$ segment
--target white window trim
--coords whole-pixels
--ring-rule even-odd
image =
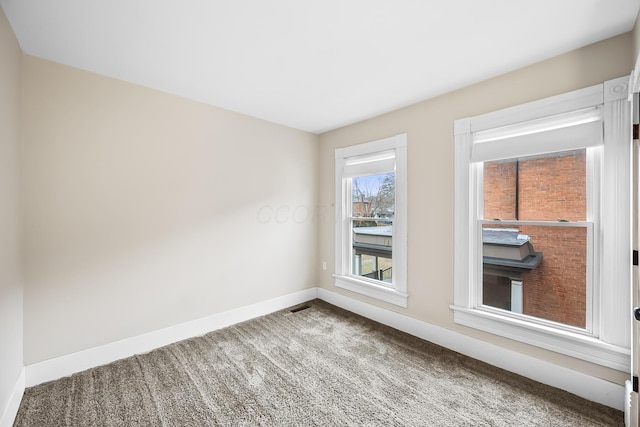
[[[631,254],[631,162],[630,105],[627,99],[628,76],[580,90],[470,118],[456,120],[454,124],[455,145],[454,288],[454,322],[463,325],[623,371],[628,371],[630,364],[630,312]],[[592,186],[600,190],[600,208],[595,214],[600,214],[601,230],[594,238],[594,252],[600,256],[594,263],[594,275],[597,285],[591,301],[593,317],[592,334],[563,327],[557,328],[543,322],[527,321],[526,316],[510,316],[477,303],[474,281],[479,280],[477,270],[481,249],[475,233],[479,212],[477,180],[474,176],[472,163],[473,133],[593,107],[602,108],[605,152],[603,170],[590,179],[601,180],[601,186]]]
[[[335,263],[334,282],[335,286],[406,308],[408,296],[407,289],[407,170],[407,134],[400,134],[395,136],[348,147],[335,149],[335,208],[336,216],[335,239]],[[347,186],[348,179],[344,176],[343,171],[345,160],[352,157],[381,152],[395,150],[395,217],[393,223],[392,256],[393,280],[392,286],[384,286],[377,281],[350,275],[350,252],[347,245],[351,245],[350,222],[348,218],[348,212],[350,196]]]

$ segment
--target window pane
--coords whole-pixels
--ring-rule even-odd
[[[358,275],[369,278],[386,282],[391,283],[392,279],[392,259],[383,257],[362,253],[356,256],[355,260],[359,263],[357,268],[361,271]]]
[[[392,218],[395,210],[395,173],[386,173],[382,174],[354,177],[352,180],[352,215],[358,217],[385,218]]]
[[[351,274],[357,275],[390,283],[392,282],[392,251],[393,219],[395,208],[395,177],[393,172],[375,175],[353,177],[352,182],[352,216],[358,218],[352,221],[352,244],[353,260],[351,270]]]
[[[540,221],[586,221],[586,149],[577,150],[489,162],[484,162],[484,219]]]
[[[507,226],[483,225],[483,304],[581,328],[586,328],[586,305],[587,231],[586,227],[540,226]]]

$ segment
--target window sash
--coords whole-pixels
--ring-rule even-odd
[[[360,165],[366,164],[371,172],[366,175],[375,175],[392,172],[395,172],[395,150],[389,150],[364,156],[352,157],[345,159],[345,163],[353,162],[353,159],[370,159],[368,160],[354,163]],[[356,176],[344,175],[346,183],[345,197],[347,206],[347,214],[344,221],[348,224],[348,230],[346,240],[348,240],[347,256],[349,260],[354,260],[353,237],[354,221],[372,220],[372,217],[357,217],[353,215],[353,178],[364,175],[358,173]],[[346,271],[344,275],[360,280],[374,284],[390,288],[395,289],[395,276],[392,276],[391,283],[369,278],[359,275],[353,273],[351,262],[345,267]],[[392,240],[395,232],[394,218],[384,218],[384,220],[392,222]],[[391,164],[387,161],[392,160],[393,170],[387,170]],[[397,201],[394,193],[394,211]],[[346,165],[344,170],[347,170]]]
[[[597,324],[597,319],[594,319],[594,300],[593,296],[596,289],[594,276],[596,253],[594,242],[594,229],[595,225],[593,221],[577,221],[573,222],[504,220],[498,221],[479,219],[476,223],[476,230],[475,243],[477,256],[475,260],[474,277],[472,279],[476,297],[471,308],[499,314],[507,317],[524,320],[535,324],[590,336],[597,338],[597,329],[594,329],[594,324]],[[586,241],[586,298],[585,329],[525,314],[510,312],[483,304],[483,246],[482,231],[484,225],[515,226],[534,226],[568,228],[585,228],[587,232]]]
[[[356,275],[350,267],[346,275],[355,279],[362,280],[374,284],[390,288],[395,289],[395,276],[392,275],[392,279],[391,283],[366,277],[361,275]],[[349,223],[349,232],[351,244],[349,246],[349,257],[352,261],[355,255],[353,245],[354,242],[353,237],[353,225],[354,221],[362,221],[371,218],[367,217],[352,217],[346,218]],[[392,222],[392,240],[395,230],[394,223],[392,219],[388,218],[384,218],[385,222],[386,221]],[[393,248],[391,257],[392,263],[394,259],[393,254]],[[393,269],[393,263],[392,266]]]
[[[601,287],[600,269],[599,265],[601,258],[599,247],[600,243],[599,233],[594,230],[600,230],[600,211],[597,207],[601,205],[600,193],[602,160],[602,146],[590,147],[581,146],[575,148],[586,148],[586,209],[586,221],[563,222],[557,221],[537,221],[507,220],[495,221],[484,218],[484,161],[491,161],[500,159],[490,159],[479,162],[469,162],[467,167],[472,171],[471,178],[475,185],[470,186],[470,195],[475,204],[476,209],[472,213],[472,233],[470,237],[471,241],[475,240],[475,254],[471,261],[469,280],[474,297],[471,298],[469,307],[482,310],[482,289],[483,285],[482,266],[482,228],[483,224],[502,225],[519,225],[567,227],[587,227],[587,260],[586,273],[587,293],[586,297],[587,305],[584,329],[549,321],[542,319],[532,322],[547,327],[557,327],[561,330],[573,331],[577,329],[580,333],[599,338],[600,312],[598,304]],[[529,152],[524,152],[522,157],[533,155],[530,151],[536,151],[534,146]],[[550,152],[559,152],[567,150],[554,150]],[[523,318],[533,318],[531,315]]]

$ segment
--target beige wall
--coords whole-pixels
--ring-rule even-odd
[[[23,94],[22,165],[24,174],[25,244],[25,365],[316,286],[316,222],[311,214],[316,201],[318,144],[317,136],[25,55],[23,65]]]
[[[629,74],[632,68],[631,53],[631,34],[627,33],[529,67],[393,112],[321,135],[320,162],[320,204],[329,208],[334,202],[334,149],[406,132],[408,136],[408,225],[409,232],[408,265],[408,308],[404,309],[357,295],[335,287],[331,276],[334,260],[333,211],[321,225],[319,247],[319,257],[329,263],[329,269],[319,272],[320,285],[325,288],[441,326],[592,375],[622,384],[629,374],[612,370],[457,325],[453,323],[453,313],[449,307],[453,302],[453,242],[454,166],[453,121],[584,87]]]
[[[3,413],[23,367],[23,289],[21,275],[18,192],[18,140],[20,101],[20,81],[22,53],[4,13],[0,7],[0,419]]]

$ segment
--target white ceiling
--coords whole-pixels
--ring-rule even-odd
[[[221,0],[4,0],[0,2],[25,53],[311,132],[319,133],[361,120],[447,92],[631,30],[640,6],[639,0]]]

